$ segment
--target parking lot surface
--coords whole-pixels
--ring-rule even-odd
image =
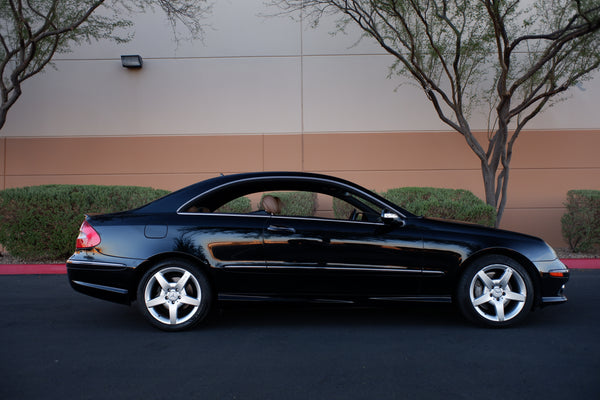
[[[361,307],[337,305],[226,303],[203,326],[181,333],[164,333],[149,326],[135,308],[101,301],[73,292],[64,275],[0,276],[3,310],[0,322],[0,398],[5,399],[165,399],[179,397],[199,399],[482,399],[538,398],[543,399],[600,398],[600,284],[600,270],[574,270],[567,288],[568,303],[533,312],[525,323],[515,328],[495,330],[476,327],[464,321],[452,305],[415,303],[381,307]]]

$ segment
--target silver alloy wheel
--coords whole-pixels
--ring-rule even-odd
[[[508,321],[517,316],[524,308],[527,298],[527,287],[523,278],[518,271],[507,265],[501,264],[491,264],[481,269],[473,277],[470,284],[469,292],[471,303],[476,312],[488,321],[501,322]]]
[[[145,306],[151,316],[161,323],[168,325],[175,325],[184,323],[194,316],[201,304],[202,300],[202,292],[200,284],[196,277],[184,268],[174,267],[167,267],[159,270],[155,272],[146,284],[144,292],[144,298]]]

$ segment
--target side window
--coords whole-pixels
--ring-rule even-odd
[[[343,219],[370,222],[380,222],[381,216],[381,207],[363,198],[345,193],[343,198],[337,197],[333,197],[333,211],[336,219]]]
[[[310,217],[332,219],[377,222],[380,218],[381,208],[361,198],[346,193],[342,194],[338,197],[323,193],[300,191],[282,191],[280,192],[266,192],[262,194],[258,206],[259,210],[263,210],[269,214],[296,217]]]
[[[279,192],[266,192],[262,194],[258,206],[260,210],[264,210],[270,214],[301,217],[310,217],[315,216],[317,205],[317,194],[313,192],[299,191],[283,191]]]
[[[194,203],[182,212],[189,213],[230,213],[243,214],[251,212],[251,201],[247,196],[242,196],[229,201],[224,204],[218,201],[213,201],[213,199],[206,199],[198,201]]]
[[[365,198],[347,192],[324,189],[322,193],[317,187],[317,191],[299,190],[282,190],[266,191],[238,193],[238,197],[232,198],[217,192],[214,196],[200,198],[183,212],[190,213],[254,214],[263,215],[277,215],[295,217],[305,217],[372,222],[380,222],[381,207]]]
[[[213,213],[247,213],[251,212],[251,201],[247,196],[242,196],[230,201],[223,205],[217,208]]]
[[[337,219],[350,219],[356,207],[349,203],[337,197],[334,197],[332,202],[333,208],[334,217]]]

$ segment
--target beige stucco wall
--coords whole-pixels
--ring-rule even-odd
[[[234,0],[217,3],[208,19],[204,40],[175,43],[161,13],[134,15],[136,37],[124,46],[105,42],[81,46],[56,58],[54,67],[26,82],[22,97],[10,111],[6,125],[0,132],[0,188],[53,183],[130,184],[174,189],[217,174],[261,170],[297,170],[321,172],[341,176],[378,190],[402,186],[434,186],[470,189],[483,198],[480,165],[461,137],[440,122],[422,91],[397,77],[387,77],[393,60],[370,40],[357,41],[360,33],[352,30],[331,37],[335,22],[326,18],[316,30],[297,19],[261,16],[274,13],[259,0]],[[513,159],[508,203],[502,226],[538,235],[561,246],[560,221],[567,189],[578,188],[600,189],[600,113],[596,112],[600,97],[600,79],[595,79],[569,92],[569,100],[555,105],[532,122],[519,139]],[[121,67],[120,54],[140,54],[144,59],[144,68],[134,71]],[[475,110],[470,122],[474,128],[483,131],[486,127],[485,110]]]

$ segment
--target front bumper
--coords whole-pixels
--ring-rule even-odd
[[[558,258],[551,261],[544,261],[534,262],[534,263],[540,274],[540,293],[539,302],[541,306],[557,304],[563,303],[567,301],[567,297],[564,293],[565,286],[568,281],[570,276],[570,272],[564,263],[562,263]]]

